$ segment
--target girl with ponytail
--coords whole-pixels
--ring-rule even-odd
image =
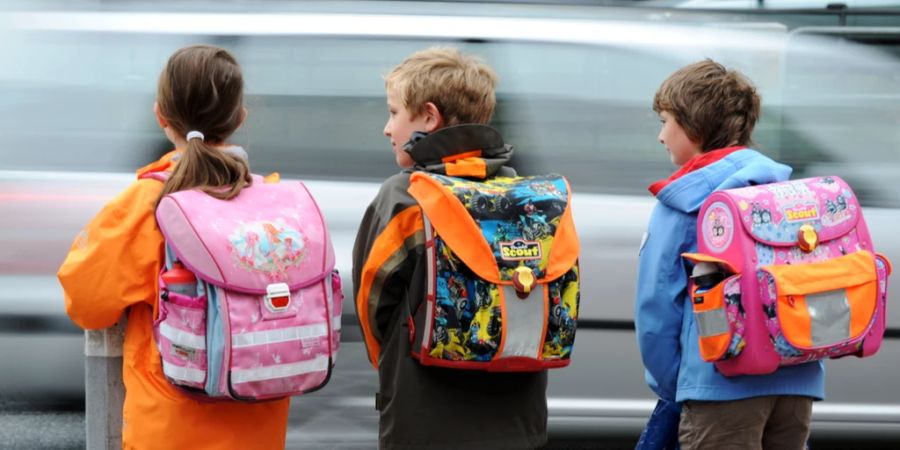
[[[246,110],[243,106],[243,81],[240,68],[233,56],[224,49],[208,46],[193,46],[180,49],[172,55],[160,76],[156,102],[154,106],[157,121],[170,141],[181,151],[177,157],[178,161],[160,196],[181,190],[198,188],[217,198],[228,199],[237,195],[243,187],[252,183],[244,152],[237,152],[232,148],[223,148],[225,140],[233,134],[246,117]]]
[[[123,378],[126,393],[123,414],[123,449],[280,449],[284,448],[289,402],[288,398],[260,403],[200,402],[189,397],[166,380],[152,331],[152,323],[158,315],[158,294],[157,278],[165,261],[164,239],[156,223],[155,210],[160,198],[169,193],[189,189],[200,189],[217,198],[230,199],[252,183],[245,152],[239,147],[228,145],[227,140],[242,124],[247,114],[243,104],[243,79],[240,67],[234,57],[224,49],[202,45],[183,48],[173,54],[160,75],[154,112],[159,125],[175,149],[157,161],[137,170],[138,179],[103,208],[78,236],[57,275],[65,292],[67,312],[74,322],[85,329],[101,329],[114,325],[124,313],[127,317],[123,354]],[[154,172],[169,172],[165,184],[147,175]]]

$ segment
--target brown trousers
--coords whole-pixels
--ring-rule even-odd
[[[804,450],[809,433],[812,405],[812,399],[808,397],[794,396],[765,396],[732,401],[687,401],[683,404],[679,427],[679,439],[682,450]]]

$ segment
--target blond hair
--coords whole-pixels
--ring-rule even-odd
[[[476,57],[465,54],[456,48],[432,47],[412,54],[385,76],[385,87],[388,92],[396,96],[414,118],[423,111],[425,103],[432,102],[440,112],[446,125],[453,125],[465,123],[475,123],[484,124],[490,122],[496,103],[495,94],[496,74],[485,62]]]
[[[664,81],[655,95],[652,108],[658,113],[666,111],[672,115],[690,139],[700,144],[703,152],[736,145],[746,146],[751,144],[751,134],[760,116],[760,97],[752,83],[739,71],[726,69],[723,65],[709,59],[686,66],[673,73]]]

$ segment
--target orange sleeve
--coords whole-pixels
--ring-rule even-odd
[[[142,302],[150,303],[156,310],[156,277],[162,265],[164,242],[155,220],[155,204],[164,184],[154,180],[138,180],[106,205],[77,236],[57,275],[65,294],[65,302],[68,315],[79,326],[86,329],[101,329],[113,325],[128,306]]]
[[[423,243],[423,226],[420,208],[413,206],[403,210],[393,217],[372,243],[367,256],[361,263],[360,280],[355,301],[357,313],[362,330],[370,362],[377,369],[381,348],[382,334],[378,326],[377,316],[380,309],[396,307],[400,302],[400,292],[406,291],[404,285],[402,289],[396,284],[397,280],[392,283],[391,278],[409,255],[412,248]],[[354,260],[354,268],[360,262]]]

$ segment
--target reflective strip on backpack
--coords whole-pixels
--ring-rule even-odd
[[[811,323],[811,336],[813,347],[832,345],[850,339],[850,308],[846,290],[839,289],[820,293],[806,295],[806,304]]]
[[[166,338],[174,344],[185,347],[201,350],[205,350],[206,346],[205,337],[195,334],[174,327],[164,321],[160,325],[159,330],[160,334]]]
[[[505,340],[500,358],[509,357],[522,357],[537,358],[542,347],[545,316],[545,285],[537,285],[526,299],[519,299],[513,286],[502,285],[505,305],[505,315],[502,319],[504,328],[506,329]]]
[[[276,365],[252,369],[236,370],[231,370],[231,380],[232,384],[236,384],[289,377],[298,375],[326,370],[328,368],[329,358],[321,355],[311,360],[288,364]]]
[[[433,231],[431,223],[423,212],[422,216],[424,222],[425,244],[426,250],[427,284],[426,299],[424,300],[426,305],[426,310],[421,348],[429,348],[432,331],[433,304],[427,299],[435,297],[435,263],[435,246],[433,240]]]
[[[325,287],[326,297],[326,305],[327,309],[331,315],[331,327],[333,331],[341,331],[341,314],[339,313],[335,315],[336,309],[334,305],[334,295],[333,288],[331,283],[326,283]],[[332,280],[336,276],[340,276],[335,273],[334,272],[328,280]]]
[[[232,335],[232,348],[242,348],[260,345],[280,343],[314,338],[325,337],[328,335],[327,325],[323,324],[310,325],[279,329],[252,332]]]
[[[167,363],[163,360],[163,370],[165,375],[172,379],[196,383],[202,383],[206,375],[206,371],[204,370],[179,366]]]
[[[720,307],[712,310],[697,312],[694,313],[700,337],[705,337],[716,336],[730,332],[729,324],[726,317],[726,311],[724,307]]]

